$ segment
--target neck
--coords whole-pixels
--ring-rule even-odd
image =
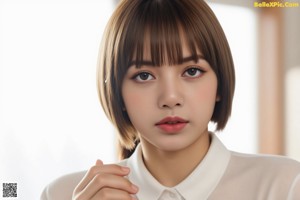
[[[210,140],[208,130],[199,137],[197,141],[185,148],[177,151],[163,151],[156,148],[150,147],[151,145],[145,143],[147,142],[142,142],[143,155],[144,163],[146,167],[155,179],[159,181],[163,185],[168,187],[172,187],[179,184],[181,182],[198,166],[205,156],[209,148]]]

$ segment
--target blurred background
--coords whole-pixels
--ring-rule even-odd
[[[97,56],[102,33],[110,15],[118,1],[114,0],[99,1],[95,0],[0,0],[0,143],[0,183],[18,183],[18,199],[38,199],[43,188],[52,180],[64,174],[87,169],[98,159],[102,159],[105,163],[117,162],[114,130],[104,115],[99,102],[96,89],[96,70]],[[232,116],[225,130],[217,134],[230,150],[248,153],[263,153],[285,155],[300,161],[300,10],[300,6],[280,8],[261,8],[253,6],[255,1],[228,0],[223,2],[210,0],[209,3],[219,19],[229,40],[235,63],[237,81]],[[215,127],[211,123],[210,130]]]

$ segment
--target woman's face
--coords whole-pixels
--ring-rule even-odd
[[[217,100],[217,78],[214,72],[210,66],[202,57],[201,52],[199,52],[199,59],[196,64],[193,60],[187,46],[183,43],[183,51],[184,63],[177,65],[170,65],[166,64],[160,67],[148,65],[151,57],[149,49],[144,51],[144,65],[140,68],[136,68],[135,64],[130,67],[124,77],[122,85],[122,94],[126,110],[132,123],[139,133],[141,143],[156,149],[167,151],[176,151],[187,147],[199,140],[203,134],[207,134],[207,127],[213,113],[215,104]]]

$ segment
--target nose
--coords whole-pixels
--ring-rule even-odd
[[[173,109],[176,107],[182,107],[184,104],[183,91],[179,80],[169,79],[171,80],[166,80],[162,81],[158,89],[159,91],[158,106],[161,108],[166,108]]]

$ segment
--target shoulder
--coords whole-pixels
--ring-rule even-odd
[[[228,167],[228,171],[231,176],[236,178],[237,181],[242,179],[241,183],[247,184],[251,183],[257,186],[263,190],[268,192],[269,194],[278,191],[282,194],[288,194],[294,191],[294,187],[299,187],[300,181],[300,163],[294,160],[283,156],[267,155],[252,155],[232,152],[231,160]]]
[[[218,196],[222,195],[226,195],[230,197],[230,199],[242,199],[246,194],[249,199],[266,199],[270,200],[279,199],[300,199],[300,163],[296,161],[283,156],[263,155],[255,155],[231,152],[231,157],[224,174],[216,190],[214,195]],[[236,190],[236,185],[240,186],[238,190]]]
[[[274,173],[278,174],[280,172],[284,172],[284,174],[290,173],[295,175],[300,173],[300,164],[298,161],[288,158],[284,156],[271,155],[255,154],[246,154],[234,152],[232,152],[231,155],[231,163],[234,165],[238,165],[244,170],[248,169],[251,170],[261,171],[267,173]]]
[[[71,200],[73,191],[74,190],[76,186],[84,176],[86,172],[87,171],[80,171],[82,172],[78,172],[62,176],[56,179],[46,186],[42,193],[41,198],[41,200]]]

